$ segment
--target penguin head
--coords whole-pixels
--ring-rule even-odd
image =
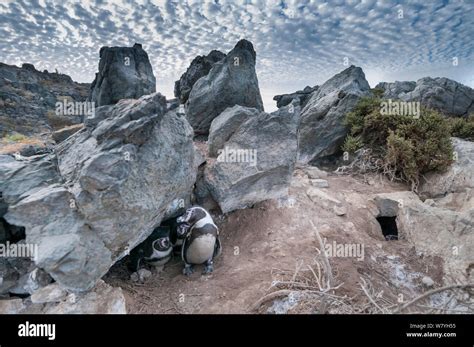
[[[160,251],[164,251],[168,250],[171,246],[170,237],[170,228],[167,226],[160,226],[156,228],[155,229],[150,237],[155,240],[153,242],[153,246],[156,250]]]
[[[183,223],[178,224],[177,229],[177,237],[181,239],[186,237],[190,229],[191,225],[185,222],[181,222]]]
[[[180,223],[189,223],[187,224],[192,225],[194,224],[199,220],[206,217],[206,212],[203,208],[198,206],[193,206],[195,207],[188,208],[185,213],[181,216],[177,218],[177,222]]]
[[[153,242],[153,248],[157,250],[158,251],[166,251],[170,249],[172,246],[169,237],[161,237],[163,238],[159,238]]]

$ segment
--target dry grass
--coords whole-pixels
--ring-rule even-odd
[[[23,148],[29,145],[44,145],[44,143],[41,139],[34,137],[27,137],[24,135],[15,133],[17,134],[8,135],[1,139],[0,140],[0,154],[11,154],[19,152]]]

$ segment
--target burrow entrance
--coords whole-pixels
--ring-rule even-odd
[[[376,218],[381,227],[385,240],[389,241],[394,240],[398,240],[398,230],[396,220],[396,216],[392,217],[383,217],[381,216]]]

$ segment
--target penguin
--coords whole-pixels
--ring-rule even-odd
[[[135,272],[139,269],[141,261],[143,260],[149,264],[155,266],[160,266],[166,264],[172,257],[173,248],[170,239],[170,228],[167,226],[159,226],[153,230],[152,234],[148,238],[133,249],[130,253],[128,267],[131,272]]]
[[[219,238],[219,233],[218,229],[209,213],[203,208],[199,206],[188,208],[182,216],[177,218],[177,223],[185,223],[188,227],[183,227],[178,230],[178,237],[183,239],[183,243],[181,249],[181,256],[185,266],[182,273],[186,276],[190,275],[194,272],[193,265],[205,264],[203,275],[207,275],[213,273],[213,262],[214,258],[220,255],[222,247]]]
[[[190,225],[185,222],[177,223],[177,217],[174,218],[171,218],[161,223],[161,226],[166,226],[170,228],[170,240],[173,247],[173,253],[180,256],[184,235],[189,231]]]

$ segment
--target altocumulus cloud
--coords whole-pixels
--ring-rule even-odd
[[[257,51],[257,71],[266,109],[274,109],[273,95],[321,83],[350,64],[362,66],[372,87],[379,81],[412,80],[425,76],[445,76],[474,87],[474,0],[395,1],[351,0],[314,1],[310,0],[289,1],[263,0],[191,0],[187,1],[145,0],[50,1],[44,0],[3,0],[0,6],[0,47],[2,54],[0,61],[10,64],[33,63],[38,69],[59,70],[82,82],[91,82],[97,69],[100,46],[129,46],[136,42],[142,43],[149,55],[157,78],[157,90],[172,98],[173,82],[182,74],[195,56],[205,54],[214,49],[229,51],[241,37],[252,41]]]

